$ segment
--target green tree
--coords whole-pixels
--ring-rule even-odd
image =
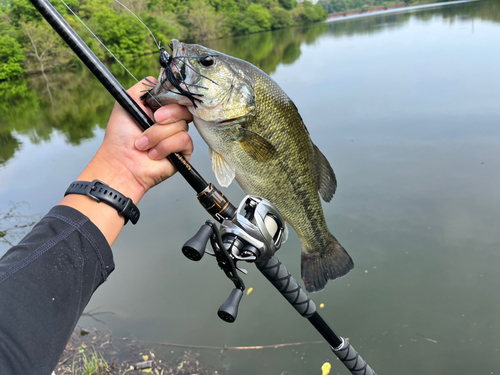
[[[286,10],[278,6],[274,7],[270,10],[270,12],[272,17],[271,21],[273,30],[274,29],[278,29],[285,28],[291,25],[292,23],[292,19],[290,13]]]
[[[182,18],[188,31],[188,40],[196,42],[220,38],[225,32],[225,18],[224,14],[216,13],[212,7],[203,1],[197,0],[199,1],[192,1],[185,9],[183,13]]]
[[[303,6],[306,19],[306,23],[311,22],[316,22],[321,21],[326,19],[328,15],[326,11],[321,5],[317,4],[313,5],[312,3],[308,1],[304,1],[301,5]]]
[[[23,49],[19,43],[15,39],[8,35],[0,36],[0,80],[11,79],[11,78],[23,75],[25,72],[21,64],[25,57],[23,54]]]
[[[271,19],[272,17],[270,12],[260,4],[251,4],[248,8],[244,17],[241,23],[241,30],[245,33],[254,33],[271,29]]]
[[[24,39],[26,60],[25,66],[28,71],[39,71],[43,73],[53,69],[58,66],[68,64],[74,56],[70,49],[65,44],[52,28],[46,22],[24,21],[19,21],[19,26]]]
[[[186,0],[150,0],[147,6],[148,10],[161,13],[166,12],[175,13],[186,4]]]
[[[10,8],[6,6],[0,6],[0,80],[11,79],[11,78],[23,75],[25,71],[22,66],[22,63],[25,58],[23,48],[16,38],[17,33],[15,28],[12,26],[10,17],[11,13]]]
[[[317,4],[313,5],[310,1],[304,1],[297,6],[297,7],[292,10],[292,18],[295,22],[300,24],[304,24],[321,21],[326,19],[328,15],[325,9],[321,5]]]
[[[80,7],[80,16],[100,39],[117,58],[123,61],[128,61],[139,55],[155,52],[156,48],[149,35],[149,33],[139,21],[130,13],[120,8],[118,11],[113,8],[114,0],[89,0]]]
[[[238,10],[238,6],[236,2],[233,0],[208,0],[208,4],[213,7],[216,12],[219,12],[227,14],[237,14]]]
[[[284,9],[289,10],[293,9],[294,8],[297,6],[297,1],[295,0],[279,0],[279,3]]]
[[[146,12],[142,12],[140,15],[141,19],[148,27],[158,41],[165,45],[172,39],[174,38],[182,40],[186,38],[187,34],[187,29],[180,24],[175,14],[168,12],[160,14],[153,14]],[[147,43],[152,42],[149,44],[153,45],[153,41],[148,32],[145,40]]]
[[[253,3],[262,5],[265,8],[270,9],[273,4],[276,1],[272,0],[252,0]]]
[[[216,12],[225,16],[225,21],[224,25],[218,25],[219,28],[224,28],[223,35],[233,32],[231,31],[238,29],[240,14],[240,9],[238,3],[234,0],[209,0],[209,3],[213,8]]]
[[[12,19],[16,26],[21,19],[25,21],[30,22],[42,21],[42,17],[36,9],[29,0],[12,0],[12,5],[11,9],[12,15]],[[64,15],[68,14],[67,8],[59,1],[53,1],[52,4],[60,14]],[[79,0],[69,0],[65,3],[73,9],[78,8],[79,4]]]

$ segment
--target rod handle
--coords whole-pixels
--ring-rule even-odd
[[[316,311],[316,307],[313,301],[308,296],[293,277],[279,260],[279,259],[274,256],[267,260],[255,263],[260,272],[269,280],[297,311],[301,315],[306,318],[311,317]]]
[[[375,371],[370,367],[356,351],[348,341],[342,338],[343,342],[339,347],[335,348],[332,347],[332,350],[336,356],[340,359],[353,375],[376,375]]]
[[[147,129],[154,124],[154,121],[150,118],[127,92],[118,81],[100,60],[96,56],[93,52],[52,5],[48,0],[29,0],[50,25],[60,36],[64,41],[75,53],[119,104],[125,109],[143,131]],[[177,169],[198,194],[207,188],[208,184],[180,153],[173,153],[168,156],[169,160],[174,164]]]

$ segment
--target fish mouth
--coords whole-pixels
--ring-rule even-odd
[[[172,52],[168,64],[162,70],[160,74],[159,80],[160,84],[167,86],[167,89],[173,89],[176,85],[173,83],[178,83],[180,86],[184,85],[184,89],[186,88],[185,84],[186,76],[186,62],[181,58],[184,54],[184,47],[177,39],[173,39],[170,45],[170,48]],[[170,69],[171,74],[169,77],[167,73]]]
[[[195,101],[202,101],[195,96],[202,96],[191,92],[189,88],[191,84],[190,80],[193,79],[187,71],[191,69],[186,65],[190,63],[184,58],[185,50],[184,44],[174,39],[170,45],[171,55],[163,47],[160,51],[160,64],[162,67],[158,80],[158,84],[153,88],[144,94],[141,98],[146,100],[148,106],[155,110],[166,104],[178,103],[185,105],[196,105]]]
[[[205,59],[210,58],[209,65],[205,65],[207,60],[203,65],[208,66],[213,65],[213,57],[219,56],[216,54],[203,54],[198,55],[199,51],[197,49],[173,39],[170,48],[173,54],[169,55],[163,47],[160,52],[160,64],[162,67],[158,81],[160,82],[143,97],[148,96],[147,101],[148,105],[155,109],[164,104],[176,103],[187,106],[192,106],[196,109],[199,105],[203,105],[203,95],[199,92],[203,90],[209,89],[199,84],[200,80],[205,79],[218,86],[218,84],[201,73],[199,68],[195,67],[192,62],[193,59]]]
[[[188,86],[186,72],[186,66],[187,62],[181,57],[184,55],[184,49],[180,42],[174,39],[170,46],[172,53],[169,57],[167,65],[162,67],[158,81],[162,90],[175,94],[182,95],[188,90]]]

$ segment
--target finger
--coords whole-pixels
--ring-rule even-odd
[[[171,137],[177,133],[182,132],[186,132],[188,127],[187,123],[184,121],[183,121],[165,125],[156,124],[151,127],[144,132],[135,142],[135,147],[139,150],[143,151],[148,150],[157,146],[161,142],[165,139]]]
[[[171,105],[164,106],[158,109],[154,114],[154,119],[156,123],[163,124],[171,123],[176,122],[183,120],[187,122],[191,122],[193,120],[193,116],[186,107],[176,104],[169,104]]]
[[[155,147],[148,151],[148,157],[153,160],[157,160],[162,159],[166,157],[172,153],[182,153],[188,160],[193,151],[193,144],[191,138],[187,132],[178,132],[172,136],[163,140]]]

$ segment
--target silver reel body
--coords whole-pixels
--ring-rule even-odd
[[[238,255],[233,250],[233,255],[237,260],[251,261],[249,258],[254,254],[255,260],[262,261],[270,259],[286,240],[288,236],[288,231],[285,220],[282,215],[274,205],[268,201],[258,196],[247,195],[241,202],[232,220],[223,220],[220,231],[223,238],[228,234],[230,234],[238,238],[247,244]],[[256,254],[254,249],[259,250]]]

